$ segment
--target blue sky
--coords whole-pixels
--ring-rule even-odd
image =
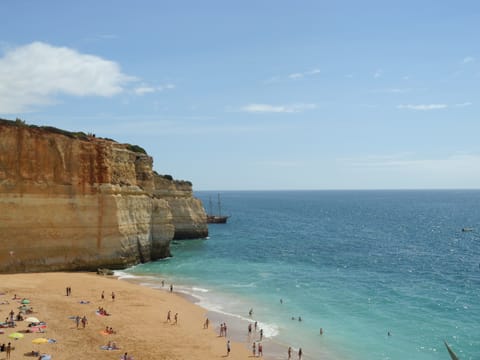
[[[53,126],[74,131],[83,131],[144,147],[153,158],[155,171],[192,182],[195,190],[480,188],[480,4],[476,1],[248,1],[38,1],[6,0],[0,2],[2,21],[0,36],[0,117],[10,119],[21,118],[32,124]]]

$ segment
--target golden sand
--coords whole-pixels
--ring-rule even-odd
[[[0,275],[0,303],[9,302],[0,306],[0,321],[7,319],[11,310],[18,314],[19,300],[12,300],[15,294],[21,299],[28,298],[34,313],[26,316],[33,316],[47,323],[46,333],[27,333],[29,322],[23,321],[16,322],[16,328],[2,328],[5,334],[0,334],[0,344],[11,342],[15,349],[11,354],[11,359],[38,359],[33,357],[26,357],[32,350],[50,354],[53,360],[113,359],[119,360],[125,352],[136,360],[163,359],[208,359],[225,358],[227,354],[226,338],[218,336],[211,323],[209,329],[204,329],[204,324],[206,311],[173,292],[161,291],[119,280],[114,277],[105,276],[89,273],[38,273],[30,274]],[[231,342],[230,359],[247,359],[251,354],[243,344]],[[83,329],[81,322],[78,330],[73,317],[78,316],[88,318],[88,324]],[[117,350],[102,350],[100,346],[105,345],[113,340],[121,349]],[[34,344],[32,340],[43,337],[56,340],[56,343]],[[95,313],[99,306],[105,308],[111,316],[100,316]],[[14,332],[20,332],[25,336],[15,341],[7,336]],[[116,334],[105,335],[101,333],[107,327],[112,327]],[[72,287],[71,296],[66,296],[66,287]],[[6,352],[0,352],[0,359],[6,359]],[[171,322],[166,321],[169,309],[171,313]],[[178,312],[178,323],[174,325],[174,316]],[[102,290],[105,294],[105,299],[101,299]],[[115,292],[115,301],[110,295]]]

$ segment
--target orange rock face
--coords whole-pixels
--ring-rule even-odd
[[[118,268],[170,256],[169,243],[174,238],[200,238],[208,235],[205,211],[200,201],[193,197],[191,183],[165,179],[152,172],[152,158],[141,152],[136,152],[128,145],[94,137],[35,127],[0,119],[0,272],[21,272],[72,270],[95,270],[99,267]]]

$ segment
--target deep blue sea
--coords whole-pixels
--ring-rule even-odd
[[[172,258],[133,267],[125,272],[140,277],[146,285],[157,287],[161,278],[175,284],[175,288],[195,296],[205,308],[246,320],[250,309],[268,339],[297,349],[301,346],[308,359],[370,360],[381,359],[401,360],[410,359],[421,360],[450,359],[442,341],[447,341],[462,360],[480,359],[480,191],[317,191],[221,192],[222,212],[231,216],[225,225],[209,225],[209,238],[204,240],[180,241],[172,243]],[[216,202],[217,192],[196,192],[207,208],[210,197]],[[464,227],[474,228],[467,232],[461,232]]]

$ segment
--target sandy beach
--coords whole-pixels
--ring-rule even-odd
[[[12,310],[17,314],[23,298],[29,299],[33,313],[27,314],[47,323],[45,333],[30,333],[28,321],[17,321],[15,328],[0,328],[4,333],[0,334],[0,344],[11,342],[15,349],[11,354],[11,359],[38,359],[31,354],[32,350],[50,354],[52,359],[120,359],[125,352],[136,360],[159,359],[211,359],[227,357],[227,338],[219,336],[216,330],[217,324],[210,322],[209,329],[203,329],[207,311],[174,292],[161,291],[119,280],[114,277],[97,275],[92,273],[35,273],[27,274],[0,275],[0,320],[4,321]],[[245,359],[251,357],[251,353],[244,344],[231,341],[230,359]],[[108,341],[117,343],[121,350],[102,350],[102,346],[107,345]],[[56,343],[35,344],[31,341],[38,338],[54,339]],[[86,317],[88,321],[84,329],[81,322],[77,330],[75,316]],[[99,307],[103,308],[111,315],[102,317],[96,313]],[[13,332],[20,332],[24,337],[17,340],[8,337]],[[105,327],[113,328],[114,334],[104,334]],[[171,310],[171,322],[167,322],[167,312]],[[6,359],[6,352],[0,352],[0,359]],[[67,296],[66,287],[71,287],[71,294]],[[178,314],[178,321],[175,325],[174,314]],[[101,298],[102,290],[106,296]],[[112,291],[116,298],[112,300]]]

